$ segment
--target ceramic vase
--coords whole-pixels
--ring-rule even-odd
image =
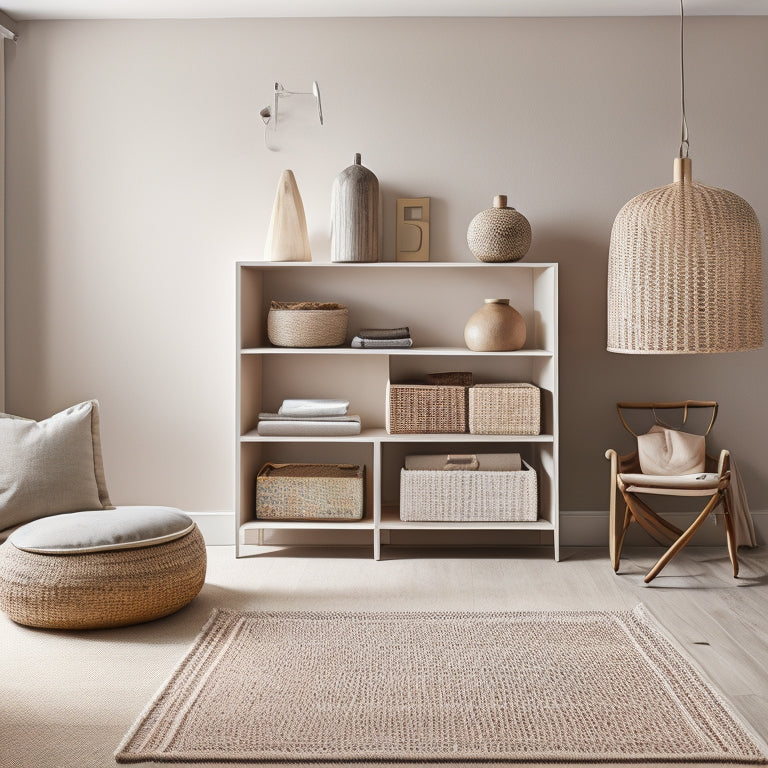
[[[467,232],[467,243],[475,258],[483,262],[513,262],[522,259],[530,248],[532,236],[531,228],[527,218],[513,208],[507,206],[507,196],[498,194],[494,199],[494,206],[481,212],[472,219]]]
[[[361,156],[358,152],[354,158],[354,163],[339,174],[334,181],[332,192],[331,213],[331,261],[336,262],[377,262],[380,257],[380,236],[379,232],[380,210],[379,181],[375,175],[361,164]]]
[[[278,184],[265,246],[265,259],[271,261],[312,261],[304,207],[293,172],[289,170],[284,170]]]
[[[470,350],[479,352],[510,351],[521,349],[524,345],[526,340],[526,324],[521,314],[509,304],[509,299],[485,299],[483,305],[474,313],[470,317],[466,324],[464,332],[465,343]]]

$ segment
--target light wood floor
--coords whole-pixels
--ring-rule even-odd
[[[198,598],[178,614],[149,624],[109,631],[67,633],[21,628],[0,615],[0,765],[4,768],[103,768],[115,766],[113,753],[124,734],[184,654],[214,607],[248,610],[571,610],[626,609],[643,602],[763,739],[768,740],[768,550],[742,550],[740,579],[731,579],[726,549],[688,547],[650,586],[641,579],[660,552],[654,549],[636,548],[625,554],[619,576],[612,572],[605,549],[565,549],[561,563],[554,563],[550,550],[386,550],[386,559],[375,563],[367,550],[276,550],[263,555],[235,560],[232,547],[211,547],[207,583]]]

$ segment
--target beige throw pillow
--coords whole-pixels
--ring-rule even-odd
[[[61,513],[112,508],[105,481],[100,440],[98,401],[92,400],[74,406],[40,422],[7,414],[0,414],[0,531],[38,518]]]
[[[704,472],[706,459],[704,435],[696,435],[660,426],[655,424],[646,434],[637,437],[639,463],[643,473],[650,475],[686,475]]]

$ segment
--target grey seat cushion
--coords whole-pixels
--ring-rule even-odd
[[[193,530],[196,525],[189,516],[175,508],[151,506],[123,506],[108,510],[82,511],[45,517],[26,524],[14,531],[8,539],[18,549],[41,554],[77,554],[143,547],[160,544],[180,538]]]

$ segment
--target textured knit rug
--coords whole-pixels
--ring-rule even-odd
[[[640,762],[765,763],[763,745],[742,725],[723,700],[667,640],[644,607],[625,612],[421,613],[249,612],[215,611],[188,654],[124,739],[116,754],[117,762],[278,761],[395,761]]]

